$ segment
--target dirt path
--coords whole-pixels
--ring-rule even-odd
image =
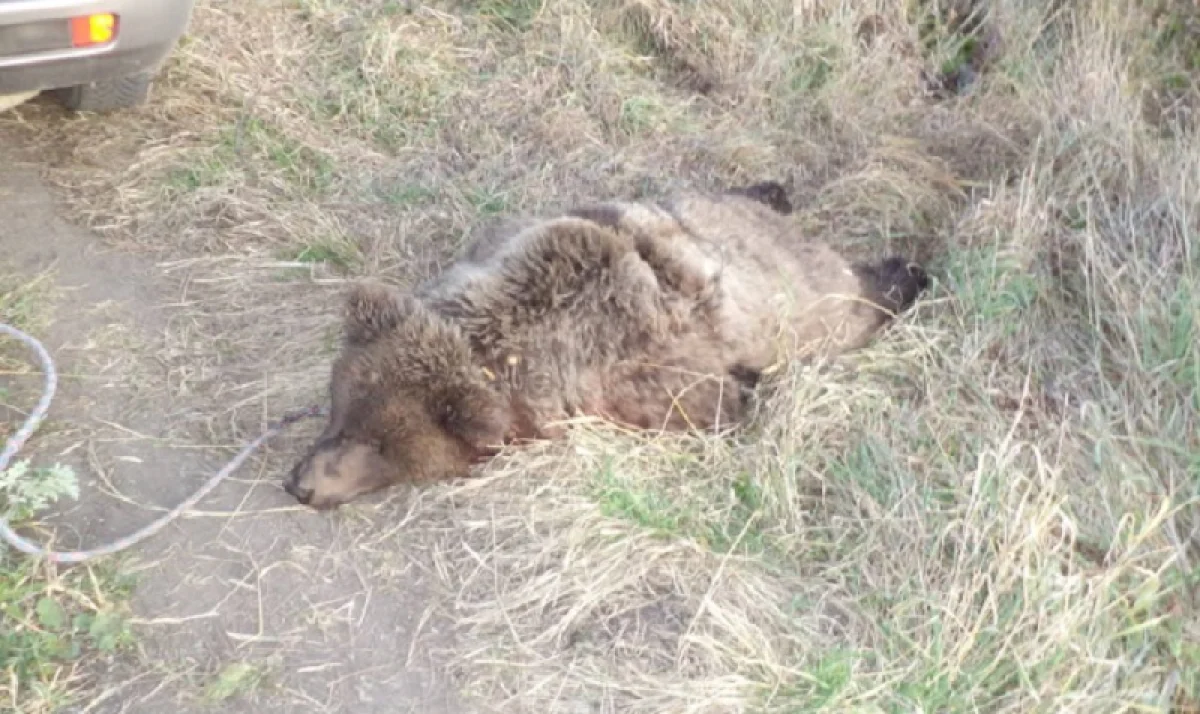
[[[255,458],[199,505],[201,512],[180,520],[135,550],[128,564],[139,578],[133,601],[138,651],[121,656],[96,673],[97,695],[74,710],[100,713],[181,711],[272,712],[466,712],[430,673],[414,642],[428,598],[413,559],[361,537],[365,527],[352,516],[321,516],[295,507],[279,488],[279,477],[298,446],[318,425],[308,424],[279,440],[264,458]],[[64,377],[48,426],[25,454],[39,463],[59,461],[73,465],[81,478],[82,496],[49,519],[58,526],[58,547],[87,547],[136,529],[189,494],[235,452],[251,430],[215,422],[206,406],[231,396],[204,392],[203,386],[221,382],[208,373],[213,348],[200,329],[182,329],[171,321],[190,319],[186,276],[169,276],[158,266],[136,256],[105,252],[96,237],[59,219],[53,196],[39,180],[37,164],[21,163],[13,150],[0,148],[0,208],[6,217],[0,270],[31,277],[48,270],[56,292],[53,322],[42,337]],[[27,408],[28,390],[17,390],[7,399],[13,408]],[[229,374],[236,374],[236,357],[228,357]],[[0,147],[16,145],[0,132]]]

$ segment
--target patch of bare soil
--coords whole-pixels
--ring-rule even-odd
[[[362,536],[369,530],[352,515],[319,516],[299,507],[280,490],[279,478],[297,447],[318,425],[301,423],[275,441],[186,516],[120,557],[138,579],[132,602],[137,645],[92,673],[95,694],[68,711],[105,713],[219,710],[229,712],[463,712],[412,644],[426,616],[427,586],[409,556],[394,547],[376,548]],[[56,360],[63,380],[45,426],[21,455],[37,464],[70,463],[81,477],[81,498],[43,519],[58,548],[88,548],[135,530],[185,498],[285,407],[255,419],[227,419],[211,406],[239,401],[238,376],[250,374],[243,359],[214,336],[221,316],[206,315],[191,294],[189,269],[106,249],[95,236],[62,220],[54,199],[37,177],[36,166],[1,148],[0,201],[4,215],[2,270],[17,276],[47,274],[54,283],[53,317],[41,338]],[[16,422],[36,398],[37,380],[27,377],[9,391],[6,419]],[[0,148],[17,146],[13,137],[0,134]],[[314,383],[313,396],[319,399],[324,384]]]

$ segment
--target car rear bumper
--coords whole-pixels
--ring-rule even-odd
[[[195,0],[0,0],[0,95],[59,88],[117,78],[159,68],[187,27]],[[66,23],[68,18],[107,11],[118,16],[117,35],[112,42],[101,46],[78,48],[53,46],[53,42],[21,40],[27,44],[10,40],[17,35],[4,33],[26,28],[54,28],[56,23]]]

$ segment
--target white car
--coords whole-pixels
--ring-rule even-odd
[[[69,110],[101,112],[144,104],[157,72],[187,28],[195,0],[0,0],[0,109],[17,104],[41,92],[50,90]]]

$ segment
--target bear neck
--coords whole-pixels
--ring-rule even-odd
[[[465,306],[454,301],[430,300],[426,306],[438,319],[452,328],[453,339],[460,344],[470,363],[466,366],[470,372],[481,375],[489,388],[509,400],[517,377],[515,369],[523,362],[523,357],[512,350],[506,350],[493,339],[488,339],[488,330],[478,329],[487,324],[486,320],[476,316]]]

